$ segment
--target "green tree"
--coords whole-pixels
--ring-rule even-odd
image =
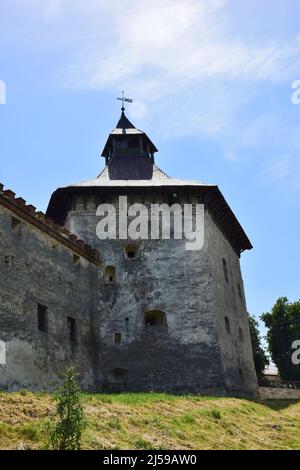
[[[257,375],[259,378],[262,377],[265,367],[269,364],[269,360],[262,346],[261,341],[261,337],[259,333],[259,324],[257,320],[256,320],[254,316],[249,315],[249,326],[252,346],[254,362]]]
[[[73,368],[70,368],[64,373],[62,385],[58,389],[54,399],[57,401],[54,423],[50,426],[49,447],[56,450],[80,450],[80,442],[83,431],[86,425],[83,408],[81,404],[80,388],[77,381],[77,374]]]
[[[293,303],[289,302],[286,296],[278,299],[270,312],[262,314],[261,318],[264,322],[268,330],[267,335],[268,347],[273,361],[276,365],[279,371],[280,377],[284,380],[300,380],[300,365],[293,364],[292,359],[292,354],[293,352],[292,345],[295,340],[300,340],[300,300]]]

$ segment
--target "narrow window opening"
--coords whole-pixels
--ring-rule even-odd
[[[139,140],[135,138],[134,138],[128,141],[128,148],[138,148],[139,146]]]
[[[39,304],[38,305],[37,310],[38,330],[46,333],[48,330],[48,318],[47,307],[43,305]]]
[[[229,282],[228,272],[227,263],[225,259],[223,257],[222,263],[223,261],[223,266],[224,276],[227,283]]]
[[[226,332],[229,334],[231,334],[231,331],[230,322],[227,316],[225,316],[225,324]]]
[[[111,370],[109,374],[109,378],[111,382],[118,383],[126,382],[128,377],[128,373],[127,369],[120,368],[116,368],[112,370]]]
[[[11,220],[11,227],[14,232],[16,232],[21,225],[21,221],[18,219],[14,217],[12,217]]]
[[[239,297],[242,302],[243,299],[242,292],[240,284],[239,283],[237,284]]]
[[[126,140],[117,140],[116,143],[116,148],[121,149],[127,149],[128,147],[128,141]]]
[[[69,333],[69,337],[70,341],[75,342],[76,338],[76,321],[75,319],[71,317],[67,317],[67,322]]]
[[[129,322],[129,318],[127,316],[125,319],[125,323],[128,324]]]
[[[145,312],[144,317],[145,325],[148,326],[167,326],[166,316],[164,312],[157,310],[151,310],[153,311],[149,311]]]
[[[138,254],[138,246],[136,245],[130,244],[125,246],[125,254],[128,259],[132,259],[137,258]]]
[[[116,268],[113,266],[106,266],[105,268],[104,275],[104,279],[106,283],[114,283],[116,278]]]
[[[116,344],[120,344],[121,342],[122,337],[121,333],[115,333],[114,336],[114,343]]]
[[[241,341],[244,341],[244,334],[242,329],[240,327],[239,330],[239,337]]]

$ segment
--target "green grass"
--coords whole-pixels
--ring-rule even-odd
[[[124,394],[83,394],[82,399],[88,424],[82,442],[82,449],[265,449],[300,449],[300,402],[286,401],[272,401],[258,402],[242,399],[193,396],[177,396],[161,393],[128,393]],[[22,389],[19,393],[0,393],[0,449],[16,449],[20,447],[34,449],[44,449],[47,436],[47,425],[54,408],[53,396],[45,393],[33,393]]]
[[[214,419],[219,420],[221,419],[221,414],[219,410],[215,408],[214,408],[211,410],[211,414]]]

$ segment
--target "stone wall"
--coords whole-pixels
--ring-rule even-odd
[[[258,385],[254,366],[252,349],[244,289],[240,266],[239,257],[223,234],[213,221],[210,215],[207,213],[206,222],[206,230],[208,245],[210,263],[210,267],[213,279],[213,298],[214,310],[217,321],[218,339],[220,347],[222,364],[227,388],[232,391],[243,394],[246,392],[256,395]]]
[[[97,345],[93,344],[92,320],[96,315],[95,293],[98,283],[98,267],[81,256],[19,216],[0,203],[0,341],[4,341],[6,352],[6,364],[0,367],[0,389],[12,390],[23,387],[38,390],[47,389],[57,382],[59,374],[70,365],[74,365],[80,374],[80,378],[83,388],[88,389],[95,387],[94,372],[97,359],[95,352]],[[39,331],[38,326],[38,304],[47,307],[47,331]],[[68,320],[68,316],[76,320],[76,338],[71,341]]]
[[[295,389],[291,389],[264,387],[259,387],[259,391],[260,397],[263,400],[300,400],[300,390]]]
[[[66,222],[67,228],[101,252],[103,263],[102,279],[99,294],[100,317],[97,330],[99,347],[99,386],[107,390],[159,390],[175,392],[188,392],[226,394],[254,394],[257,387],[253,363],[245,305],[243,285],[239,267],[239,259],[206,211],[205,218],[205,245],[201,251],[185,251],[185,240],[144,240],[139,243],[137,258],[127,259],[124,253],[125,242],[120,240],[99,240],[96,236],[96,225],[98,220],[95,214],[97,202],[110,202],[117,206],[117,196],[103,191],[94,194],[76,197]],[[145,204],[169,202],[169,196],[164,190],[155,192],[130,190],[128,203],[141,202]],[[166,326],[146,326],[144,316],[146,311],[160,310],[166,314]],[[226,257],[232,279],[228,285],[224,285],[221,271],[222,257]],[[232,323],[233,336],[230,340],[223,327],[225,312]],[[111,283],[105,281],[105,266],[112,266],[115,270],[115,279]],[[242,339],[235,334],[239,324],[244,333]],[[190,202],[190,194],[181,196],[181,203]],[[241,300],[236,297],[236,283],[240,284]],[[195,193],[193,202],[199,202],[199,196]]]
[[[130,259],[126,254],[127,240],[99,240],[96,234],[96,206],[101,202],[118,203],[118,192],[97,189],[90,194],[75,196],[66,221],[66,228],[99,251],[101,255],[102,264],[93,260],[92,250],[87,257],[81,243],[79,251],[63,238],[32,223],[28,217],[21,217],[18,210],[14,211],[14,195],[8,195],[0,208],[0,339],[6,345],[6,365],[0,368],[0,387],[10,390],[22,387],[33,389],[47,389],[57,382],[59,373],[73,364],[79,372],[83,388],[96,391],[149,390],[183,393],[254,395],[257,389],[250,339],[245,299],[238,255],[205,209],[205,237],[203,249],[196,251],[186,251],[185,240],[143,240],[133,245],[137,255]],[[142,202],[149,208],[152,203],[170,203],[170,191],[162,189],[146,190],[127,190],[128,204]],[[200,193],[180,190],[180,203],[201,202]],[[38,304],[47,308],[47,332],[38,329]],[[76,321],[76,339],[72,341],[68,325],[68,316]],[[9,207],[9,196],[13,201],[11,211]],[[223,258],[226,262],[226,279]],[[68,240],[73,237],[66,232]]]

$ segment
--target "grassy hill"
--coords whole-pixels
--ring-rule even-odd
[[[242,399],[191,396],[181,397],[164,394],[150,393],[146,394],[83,395],[83,401],[88,422],[82,444],[83,449],[300,449],[300,402],[281,401],[255,402]],[[43,448],[45,441],[45,425],[55,407],[52,395],[41,393],[34,394],[25,391],[18,393],[0,393],[0,449],[16,449],[22,444],[25,448],[36,449]]]

